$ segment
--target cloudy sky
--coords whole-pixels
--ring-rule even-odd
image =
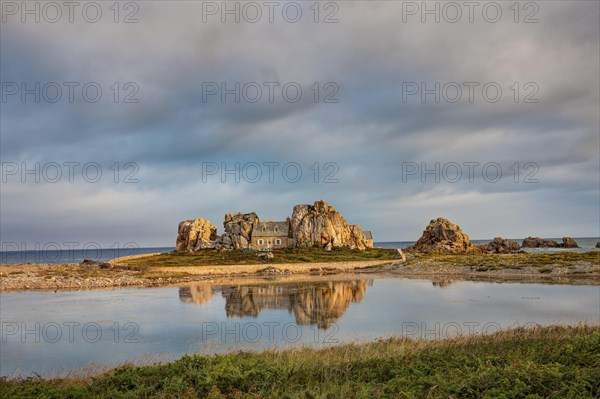
[[[224,213],[256,211],[262,219],[278,220],[290,215],[293,205],[323,198],[342,212],[346,219],[374,232],[376,241],[416,240],[430,219],[443,215],[458,224],[473,238],[541,236],[600,236],[600,80],[599,1],[558,1],[477,3],[471,8],[459,3],[410,2],[392,1],[284,2],[214,2],[170,1],[81,3],[72,9],[58,3],[28,2],[28,10],[19,2],[2,1],[1,46],[1,241],[25,243],[69,242],[110,244],[133,242],[140,246],[173,246],[179,220],[206,217],[221,229]]]

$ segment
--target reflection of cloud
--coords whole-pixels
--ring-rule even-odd
[[[372,280],[357,280],[353,281],[325,282],[307,285],[295,283],[265,285],[225,286],[220,288],[222,295],[226,301],[225,310],[228,317],[244,317],[248,316],[257,317],[262,310],[269,309],[285,309],[294,313],[297,323],[301,325],[308,325],[315,324],[320,328],[327,328],[341,317],[352,302],[358,303],[362,301],[368,286],[372,286]],[[219,287],[212,287],[208,284],[201,284],[188,287],[182,287],[179,291],[180,300],[187,303],[203,304],[210,301],[214,293],[218,291]]]
[[[204,304],[210,302],[214,293],[213,289],[210,284],[199,284],[187,287],[181,287],[179,290],[179,297],[182,302],[189,303]]]

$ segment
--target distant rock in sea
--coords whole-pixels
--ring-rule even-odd
[[[505,239],[501,237],[495,237],[491,243],[487,244],[480,245],[480,248],[484,251],[490,253],[499,253],[501,254],[512,253],[520,251],[520,245],[516,242],[509,239]]]
[[[561,247],[566,248],[579,248],[579,246],[578,244],[573,238],[569,237],[563,237],[562,239],[563,243],[562,243]]]
[[[528,237],[523,240],[522,247],[527,248],[553,248],[561,246],[557,241],[543,239],[539,237]]]
[[[578,244],[573,238],[569,237],[562,237],[562,243],[558,243],[557,241],[548,239],[544,239],[537,237],[528,237],[523,240],[522,248],[579,248]]]

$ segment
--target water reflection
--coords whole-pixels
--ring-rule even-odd
[[[184,287],[179,288],[179,298],[182,302],[186,303],[190,303],[203,304],[207,303],[211,300],[213,295],[218,292],[217,290],[207,283],[197,284],[192,286]]]
[[[446,287],[450,285],[454,282],[454,280],[445,278],[440,279],[432,280],[432,284],[433,286],[442,288]]]
[[[268,309],[287,309],[289,313],[293,314],[298,325],[316,325],[320,328],[327,329],[343,315],[351,303],[360,303],[364,298],[367,288],[373,285],[373,279],[361,279],[350,281],[322,282],[310,283],[290,283],[243,285],[213,286],[207,283],[179,288],[179,295],[180,301],[188,303],[205,304],[209,302],[216,293],[220,292],[225,300],[225,310],[228,318],[258,317],[261,311]]]

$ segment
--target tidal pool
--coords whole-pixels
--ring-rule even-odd
[[[67,292],[33,292],[1,293],[0,298],[1,336],[0,349],[0,376],[26,376],[30,375],[59,376],[75,372],[97,371],[126,362],[143,363],[172,360],[191,353],[211,354],[242,350],[330,345],[393,336],[434,339],[471,334],[484,334],[518,326],[589,323],[596,324],[600,321],[600,286],[587,286],[430,280],[355,275],[308,278],[304,281],[252,280],[251,284],[241,279],[226,285],[207,282],[182,287],[125,289]]]

